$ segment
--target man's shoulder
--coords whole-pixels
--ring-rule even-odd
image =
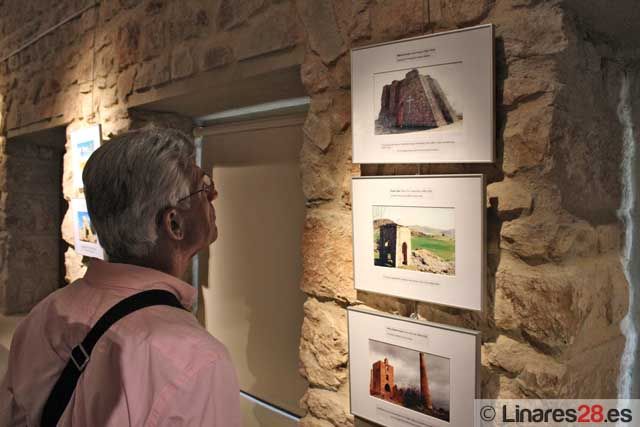
[[[131,350],[145,353],[141,347],[146,347],[153,359],[160,359],[178,368],[184,368],[191,365],[198,365],[212,363],[221,359],[228,359],[229,355],[225,346],[200,325],[193,315],[188,311],[167,306],[152,306],[132,314],[130,321],[122,322],[117,332]]]

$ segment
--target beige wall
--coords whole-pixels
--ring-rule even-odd
[[[305,210],[299,171],[299,152],[302,141],[301,119],[297,124],[276,128],[282,120],[275,119],[271,124],[260,121],[266,128],[250,131],[240,129],[226,134],[227,126],[216,127],[217,134],[204,137],[202,167],[212,174],[219,196],[215,204],[219,239],[209,248],[209,260],[203,260],[208,269],[201,275],[208,278],[203,289],[203,300],[206,328],[227,346],[236,365],[241,390],[295,414],[304,415],[298,404],[308,385],[298,373],[298,346],[303,313],[304,294],[299,289],[301,266],[300,246]]]
[[[488,185],[488,311],[480,314],[419,303],[419,314],[431,320],[466,326],[482,331],[482,395],[488,397],[615,397],[618,362],[624,343],[618,327],[627,307],[627,285],[619,263],[622,229],[615,214],[620,202],[620,163],[621,131],[615,113],[624,64],[638,56],[624,41],[637,31],[618,30],[617,20],[634,23],[630,0],[617,3],[615,9],[630,10],[623,15],[590,1],[588,11],[566,1],[490,0],[307,1],[231,0],[204,1],[104,0],[0,64],[0,138],[59,123],[77,127],[89,122],[102,122],[105,138],[131,126],[132,106],[149,105],[184,113],[189,109],[189,97],[207,96],[223,110],[285,93],[286,84],[260,76],[298,69],[305,91],[312,97],[301,154],[302,183],[307,207],[303,240],[301,289],[307,294],[300,343],[301,371],[311,384],[302,402],[308,412],[304,426],[350,426],[345,306],[362,302],[389,312],[408,315],[413,303],[355,292],[352,285],[351,234],[349,179],[352,174],[379,175],[473,172],[486,173]],[[352,165],[351,157],[349,48],[491,21],[496,27],[497,162],[493,165]],[[45,29],[89,3],[84,1],[28,2],[9,0],[0,4],[0,59]],[[10,280],[5,262],[0,268],[5,290]],[[71,252],[67,269],[75,272],[78,264]],[[0,228],[6,232],[8,226],[2,217]],[[11,244],[0,234],[1,245]]]

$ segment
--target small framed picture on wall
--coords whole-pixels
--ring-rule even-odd
[[[81,191],[83,188],[82,174],[86,163],[91,155],[101,144],[101,126],[98,124],[74,130],[70,133],[72,157],[72,168],[74,189]]]
[[[91,222],[87,208],[85,199],[71,199],[71,205],[74,227],[74,248],[77,253],[81,255],[95,258],[104,259],[104,253],[95,230]]]
[[[494,148],[495,130],[494,47],[494,30],[492,24],[474,27],[356,48],[351,51],[352,80],[353,163],[439,163],[462,162],[493,162],[495,158]]]
[[[479,332],[419,320],[409,319],[361,308],[348,308],[348,319],[350,372],[350,395],[351,411],[355,415],[387,427],[468,427],[474,425],[474,400],[478,394],[478,381],[480,346],[480,336]]]
[[[474,310],[482,310],[485,278],[485,247],[484,242],[485,216],[483,175],[433,175],[435,176],[358,177],[352,178],[354,261],[354,280],[356,289]]]

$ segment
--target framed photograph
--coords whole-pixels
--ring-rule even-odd
[[[495,158],[494,142],[495,136],[494,25],[489,24],[469,28],[356,48],[351,50],[352,87],[353,163],[438,163],[461,162],[493,162]]]
[[[71,204],[74,227],[74,249],[78,254],[95,258],[104,259],[104,253],[103,249],[100,245],[96,232],[92,225],[86,205],[86,199],[72,199]]]
[[[479,332],[423,321],[404,318],[361,308],[348,308],[351,411],[354,415],[387,427],[466,427],[474,425],[474,400],[478,394],[478,383],[480,344]]]
[[[484,181],[482,175],[432,175],[434,176],[356,177],[352,178],[352,199],[354,255],[354,281],[356,289],[474,310],[482,311],[485,270],[485,249],[484,244],[485,210]]]
[[[82,172],[87,161],[90,156],[101,144],[101,128],[99,124],[75,130],[70,133],[72,156],[73,185],[75,189],[79,190],[83,189]]]

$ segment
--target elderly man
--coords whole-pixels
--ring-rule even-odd
[[[8,371],[0,389],[0,426],[53,425],[70,426],[239,426],[239,388],[233,366],[225,347],[200,326],[190,311],[196,296],[196,289],[181,280],[192,256],[218,238],[212,201],[218,196],[212,181],[195,163],[193,142],[186,136],[175,130],[145,129],[121,135],[100,147],[89,159],[83,174],[88,211],[101,244],[108,255],[109,261],[92,260],[84,277],[50,295],[35,307],[18,328],[12,342]],[[113,316],[122,307],[111,310],[116,304],[128,306],[129,314]],[[96,323],[110,317],[105,329],[98,334]],[[145,293],[141,306],[131,308],[130,301],[138,298]],[[151,303],[146,298],[151,294],[165,298]]]

